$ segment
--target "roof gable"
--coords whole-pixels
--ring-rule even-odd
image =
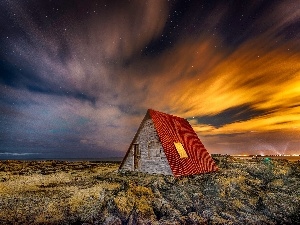
[[[150,118],[149,111],[150,110],[148,110],[141,123],[129,147],[119,167],[120,170],[122,168],[130,152],[130,150],[135,142],[146,120]]]
[[[182,176],[203,173],[207,172],[216,171],[217,167],[215,163],[207,151],[188,121],[182,118],[164,113],[149,109],[148,112],[152,119],[163,147],[174,176]],[[181,143],[188,157],[183,157],[181,158],[178,152],[174,143]]]

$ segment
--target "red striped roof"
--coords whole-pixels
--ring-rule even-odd
[[[209,154],[193,129],[187,120],[182,118],[164,113],[149,109],[148,111],[153,121],[154,125],[164,149],[164,151],[174,176],[184,176],[203,173],[215,171],[218,169],[215,163]],[[180,142],[184,148],[189,158],[181,158],[175,147],[174,142]]]

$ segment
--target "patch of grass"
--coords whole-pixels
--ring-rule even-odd
[[[225,162],[221,162],[225,166],[220,168],[218,172],[187,177],[177,179],[171,176],[142,174],[144,173],[128,172],[116,173],[119,164],[76,162],[46,162],[43,168],[43,162],[31,163],[27,161],[25,165],[17,166],[18,162],[6,163],[2,168],[0,184],[0,224],[81,224],[85,222],[91,224],[103,224],[107,217],[125,224],[139,222],[146,224],[174,224],[175,222],[183,224],[203,223],[218,224],[222,223],[231,224],[272,224],[281,222],[286,224],[297,223],[300,200],[298,168],[293,163],[277,161],[275,160],[267,164],[263,161],[237,160],[228,156]],[[25,174],[19,174],[20,168]],[[42,175],[41,171],[46,171]]]

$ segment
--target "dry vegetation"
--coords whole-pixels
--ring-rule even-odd
[[[220,170],[214,173],[176,179],[172,176],[152,175],[125,172],[117,173],[118,163],[87,162],[33,161],[0,161],[0,224],[300,224],[300,166],[299,162],[290,162],[282,160],[267,161],[263,160],[240,160],[228,157],[215,158]]]

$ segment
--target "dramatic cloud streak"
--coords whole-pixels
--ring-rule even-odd
[[[80,1],[66,2],[5,1],[0,3],[0,41],[0,117],[0,152],[25,154],[38,153],[45,157],[99,157],[122,156],[130,142],[147,108],[152,108],[188,118],[210,152],[235,153],[243,152],[256,153],[261,151],[299,153],[300,117],[300,38],[300,7],[297,1],[275,2],[271,1],[247,2],[234,2],[230,5],[225,5],[221,2],[199,1],[154,1],[92,1],[85,3]]]

